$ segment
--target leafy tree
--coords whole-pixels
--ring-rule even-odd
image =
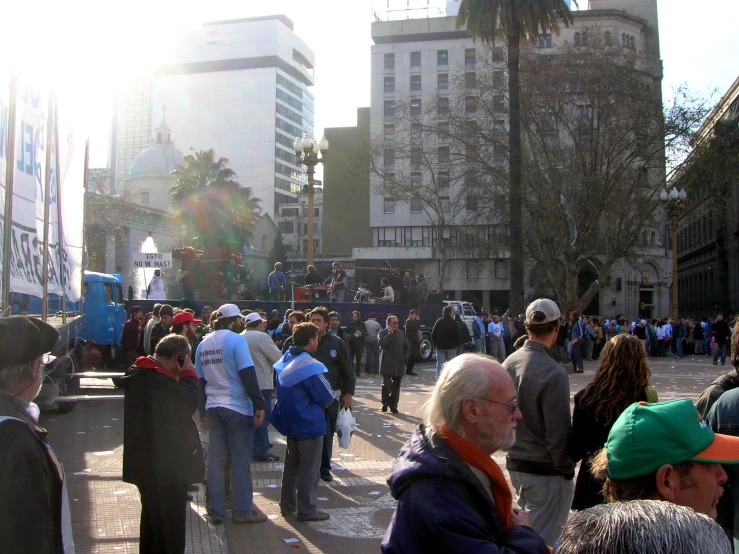
[[[188,238],[199,236],[221,236],[228,242],[245,243],[261,211],[259,198],[254,197],[251,187],[242,187],[235,179],[236,173],[228,167],[229,160],[223,157],[217,158],[213,149],[188,154],[183,157],[183,164],[178,164],[172,171],[177,181],[170,191],[170,199],[173,210],[179,223],[187,228]]]
[[[461,0],[456,24],[460,27],[465,25],[471,37],[492,45],[498,35],[507,40],[508,52],[507,64],[508,68],[509,132],[509,207],[511,271],[510,307],[513,313],[524,313],[524,250],[522,230],[522,207],[521,184],[522,173],[521,120],[519,90],[519,68],[520,46],[522,42],[534,40],[540,33],[559,32],[559,19],[567,26],[574,20],[565,0]]]
[[[286,248],[283,242],[283,236],[282,232],[278,228],[273,244],[272,248],[269,254],[270,265],[273,266],[277,262],[285,262],[287,259],[287,253]]]

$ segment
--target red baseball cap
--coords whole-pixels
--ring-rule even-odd
[[[173,325],[188,323],[186,322],[193,322],[196,324],[201,324],[203,320],[199,319],[195,319],[191,313],[182,311],[176,314],[173,319]]]

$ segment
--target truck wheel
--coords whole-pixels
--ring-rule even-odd
[[[423,334],[422,339],[419,346],[420,356],[417,360],[419,362],[427,362],[431,360],[433,355],[433,344],[431,340],[429,335]]]
[[[60,396],[70,396],[79,394],[80,382],[78,378],[70,378],[67,376],[73,373],[72,362],[68,359],[62,359],[61,363],[64,364],[59,369],[59,377],[57,384],[60,390]],[[69,413],[74,410],[76,403],[58,403],[59,413]],[[79,372],[84,369],[78,365],[79,355],[75,348],[71,353],[75,360],[75,366],[74,371]]]

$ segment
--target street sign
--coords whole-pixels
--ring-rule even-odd
[[[157,268],[164,269],[172,268],[172,253],[133,253],[133,264],[134,268],[151,269]]]

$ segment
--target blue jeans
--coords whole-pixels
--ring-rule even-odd
[[[719,357],[721,358],[721,365],[725,365],[726,355],[726,344],[718,344],[717,342],[714,352],[714,356],[713,361],[715,365],[718,361]]]
[[[678,338],[677,340],[676,338],[677,352],[677,356],[680,358],[684,357],[684,353],[683,348],[684,339],[680,338]]]
[[[366,353],[365,369],[367,373],[372,373],[376,374],[379,373],[379,343],[375,341],[367,341],[365,344],[365,355]]]
[[[268,428],[270,419],[272,404],[272,390],[267,389],[261,391],[265,401],[265,413],[264,420],[261,426],[255,429],[254,448],[254,458],[264,458],[269,456],[269,439]]]
[[[436,372],[437,378],[440,376],[444,363],[448,361],[453,359],[457,354],[457,349],[444,350],[436,349]]]
[[[206,412],[209,432],[209,459],[207,475],[210,498],[208,513],[212,516],[225,517],[225,482],[224,469],[228,457],[231,463],[231,501],[234,515],[248,515],[252,509],[253,489],[250,466],[254,445],[255,428],[253,416],[247,416],[224,407],[208,408]]]
[[[343,289],[336,290],[332,295],[331,301],[334,302],[345,302],[345,298],[346,290],[345,288],[341,288]]]
[[[475,348],[475,352],[480,353],[485,353],[485,348],[484,338],[482,337],[475,337],[474,340]]]

